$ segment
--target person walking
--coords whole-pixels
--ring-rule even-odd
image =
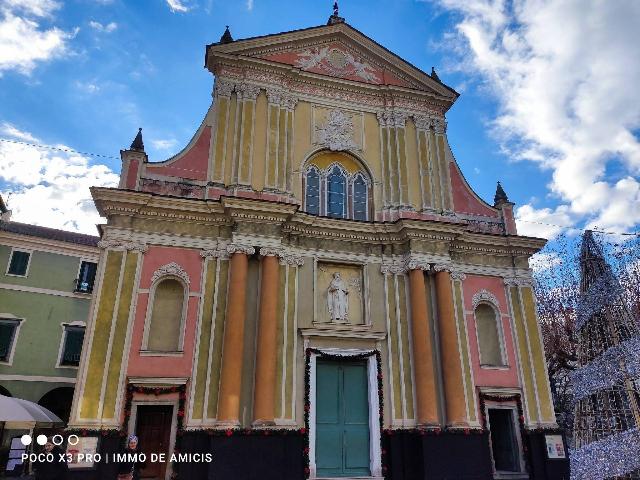
[[[140,461],[137,457],[142,453],[139,448],[138,436],[132,434],[127,438],[127,442],[125,448],[121,450],[120,454],[124,454],[128,457],[118,465],[118,473],[117,480],[139,480],[140,476],[140,471],[144,466],[145,462]]]
[[[67,480],[68,468],[64,452],[57,446],[53,444],[52,437],[49,437],[45,445],[43,454],[46,456],[43,460],[34,462],[35,476],[35,480]]]

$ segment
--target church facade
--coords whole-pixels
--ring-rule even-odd
[[[445,114],[459,96],[433,73],[425,74],[346,23],[336,12],[324,26],[234,41],[227,29],[220,41],[206,47],[205,65],[215,76],[213,100],[200,127],[184,150],[164,162],[149,162],[140,132],[129,149],[123,151],[120,187],[92,189],[95,205],[108,222],[102,226],[101,255],[69,429],[99,437],[101,452],[114,451],[122,434],[136,432],[147,452],[213,453],[212,462],[182,462],[148,465],[144,472],[149,478],[346,478],[562,478],[566,462],[550,456],[545,442],[557,433],[528,259],[544,245],[544,240],[517,235],[512,204],[499,186],[493,206],[480,199],[467,184],[448,145]],[[109,478],[111,466],[99,465],[100,474],[75,471],[77,478]]]

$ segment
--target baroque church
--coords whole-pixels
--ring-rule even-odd
[[[465,180],[448,145],[446,113],[460,96],[433,72],[426,74],[345,22],[336,8],[326,25],[238,40],[227,29],[219,42],[206,46],[205,66],[215,78],[211,105],[191,141],[180,153],[162,162],[149,162],[140,130],[129,149],[123,151],[119,188],[92,188],[94,202],[107,224],[101,225],[100,260],[68,431],[97,439],[99,453],[115,452],[125,436],[135,432],[145,453],[212,454],[212,461],[147,462],[142,478],[286,479],[555,479],[568,478],[564,446],[556,425],[528,260],[546,241],[517,234],[512,204],[499,183],[493,205],[479,198]],[[73,478],[115,478],[112,465],[103,462],[90,469],[72,468]]]

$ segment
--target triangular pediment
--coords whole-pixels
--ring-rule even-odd
[[[356,29],[345,23],[306,29],[209,45],[207,52],[207,62],[218,53],[252,58],[289,66],[311,73],[374,85],[387,85],[417,90],[448,98],[453,102],[459,96],[455,91],[391,52]]]

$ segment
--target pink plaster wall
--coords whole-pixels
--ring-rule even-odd
[[[504,314],[509,314],[509,310],[503,282],[501,278],[475,275],[468,275],[463,284],[464,296],[464,310],[471,313],[465,314],[467,325],[471,363],[476,386],[499,387],[519,387],[518,368],[513,341],[510,317]],[[498,299],[501,315],[503,335],[506,350],[508,367],[504,369],[488,369],[480,367],[480,360],[473,307],[473,296],[479,291],[484,289],[492,293]]]
[[[138,293],[127,371],[127,375],[132,376],[161,377],[190,377],[192,372],[192,365],[194,354],[196,323],[199,310],[199,297],[189,295],[185,327],[183,354],[181,356],[163,357],[140,356],[140,350],[142,346],[144,327],[150,293]],[[190,291],[199,293],[201,288],[201,280],[203,261],[198,250],[172,247],[156,247],[150,247],[143,257],[143,262],[139,285],[139,289],[151,289],[151,277],[158,268],[174,261],[186,271],[190,278]]]
[[[453,195],[454,211],[456,212],[495,217],[499,217],[499,213],[494,209],[488,206],[482,202],[473,194],[471,189],[463,177],[456,164],[452,161],[450,164],[450,171]]]
[[[136,159],[132,159],[129,164],[128,169],[126,173],[126,188],[132,190],[136,190],[137,178],[138,172],[140,164],[140,160]]]
[[[206,125],[200,133],[198,138],[191,148],[186,151],[182,156],[175,160],[167,163],[164,162],[155,164],[151,163],[146,163],[146,172],[155,174],[171,176],[197,180],[207,180],[207,174],[211,135],[211,127]]]

